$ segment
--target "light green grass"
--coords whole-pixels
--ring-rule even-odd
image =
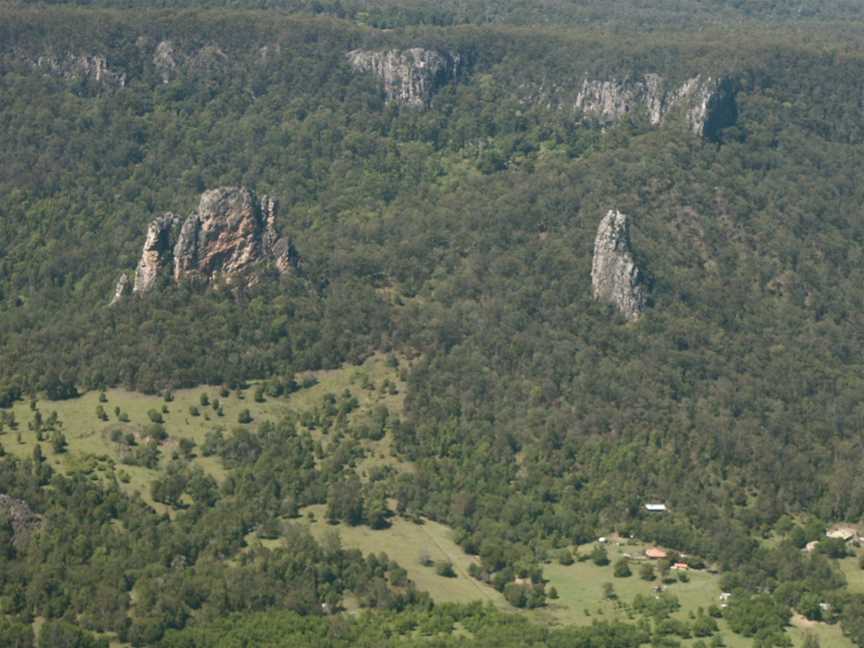
[[[849,591],[855,593],[864,593],[864,571],[858,565],[859,555],[864,555],[864,550],[858,550],[855,556],[836,561],[838,565],[846,577]]]
[[[502,595],[491,587],[468,576],[469,565],[477,559],[465,554],[453,540],[451,529],[441,524],[427,520],[421,525],[399,517],[393,517],[391,528],[377,531],[364,526],[352,527],[344,524],[330,525],[324,519],[326,509],[323,505],[304,508],[304,515],[311,511],[315,516],[315,521],[310,523],[307,518],[303,518],[313,534],[320,539],[328,529],[337,529],[344,547],[360,549],[364,554],[383,552],[402,566],[420,590],[428,592],[436,601],[465,603],[475,601],[489,601],[503,608],[508,607]],[[422,551],[434,561],[447,560],[452,563],[457,574],[454,579],[436,575],[434,567],[425,567],[418,562]]]
[[[220,387],[212,386],[175,390],[173,402],[166,402],[161,396],[141,394],[120,389],[107,390],[107,402],[101,404],[110,417],[108,422],[99,421],[96,414],[100,393],[91,391],[77,398],[64,401],[38,400],[37,406],[44,419],[56,410],[68,443],[67,453],[55,454],[49,441],[42,442],[42,450],[52,468],[61,472],[86,471],[95,479],[108,478],[123,471],[128,477],[128,482],[120,484],[129,495],[137,493],[160,512],[168,509],[150,500],[149,485],[160,471],[120,464],[119,450],[109,437],[110,430],[120,427],[135,434],[149,423],[148,410],[160,411],[165,404],[169,411],[162,414],[169,439],[161,446],[163,466],[175,449],[179,439],[188,437],[201,446],[208,431],[221,426],[227,431],[239,426],[238,415],[244,409],[250,409],[253,420],[249,427],[266,420],[277,421],[292,412],[300,412],[320,406],[326,393],[340,395],[347,389],[358,399],[360,406],[350,418],[365,417],[374,405],[383,404],[395,415],[401,415],[406,385],[399,379],[399,370],[388,365],[384,354],[371,356],[363,365],[308,373],[298,376],[298,381],[313,375],[319,383],[285,397],[275,398],[267,397],[260,403],[254,401],[255,382],[246,390],[231,392],[228,397],[219,397]],[[0,436],[0,442],[8,453],[22,458],[31,456],[37,440],[27,424],[34,419],[29,401],[17,402],[11,409],[18,423],[18,431],[7,429]],[[402,469],[407,469],[391,455],[389,438],[376,442],[366,442],[369,453],[361,467],[365,472],[375,463],[388,463]],[[225,471],[218,457],[203,457],[197,450],[194,462],[219,481],[225,477]],[[211,403],[218,397],[224,413],[223,418],[210,406],[200,405],[200,395],[206,393]],[[398,387],[395,395],[381,388],[387,378]],[[121,423],[115,414],[115,406],[129,416],[129,423]],[[200,416],[192,416],[189,409],[193,406],[199,408]],[[21,443],[16,440],[20,431]]]
[[[610,562],[608,566],[597,566],[592,561],[577,562],[566,567],[555,562],[544,566],[544,574],[548,581],[547,588],[554,585],[559,595],[558,600],[550,600],[546,610],[539,613],[547,615],[550,621],[573,624],[589,624],[596,620],[628,619],[627,613],[619,603],[630,604],[637,594],[652,595],[654,586],[659,584],[659,579],[650,583],[638,577],[638,570],[643,561],[632,560],[631,565],[632,576],[623,578],[613,577],[613,563],[627,553],[634,557],[642,554],[647,545],[639,543],[620,544],[610,543],[606,546]],[[686,618],[688,613],[701,607],[706,609],[713,604],[719,604],[720,587],[718,577],[707,572],[690,570],[688,574],[689,582],[677,582],[665,586],[666,591],[677,596],[682,606],[676,617]],[[608,582],[613,585],[618,600],[604,600],[603,595],[603,584]],[[576,548],[581,555],[590,554],[591,544]]]

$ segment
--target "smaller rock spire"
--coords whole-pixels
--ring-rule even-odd
[[[627,216],[614,209],[608,212],[599,225],[595,241],[591,276],[594,299],[614,305],[628,321],[636,321],[647,304],[647,291],[643,281],[642,274],[636,264],[630,248],[629,225]]]

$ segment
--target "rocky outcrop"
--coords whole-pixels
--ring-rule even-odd
[[[11,525],[13,533],[13,543],[17,550],[24,547],[41,524],[41,517],[33,512],[25,501],[5,494],[0,494],[0,516],[8,519]]]
[[[132,284],[127,273],[124,272],[117,281],[113,297],[110,303],[110,306],[116,304],[132,292]]]
[[[85,54],[75,55],[70,53],[63,57],[51,56],[39,56],[35,61],[35,67],[55,76],[59,76],[67,80],[90,80],[98,84],[113,87],[125,87],[127,74],[110,69],[105,56]]]
[[[346,56],[353,69],[360,72],[371,72],[382,80],[387,101],[414,108],[423,108],[428,106],[435,92],[441,87],[457,76],[461,62],[461,56],[446,51],[413,48],[405,50],[392,49],[380,51],[359,49],[348,52]]]
[[[281,275],[299,269],[299,256],[291,240],[280,236],[276,226],[277,202],[266,195],[258,199],[250,190],[240,187],[224,187],[205,192],[200,199],[198,209],[182,222],[172,214],[164,214],[150,223],[131,292],[138,294],[147,293],[163,280],[177,283],[189,281],[251,286],[257,281],[258,270],[270,263]],[[125,272],[118,282],[113,303],[119,301],[126,292]]]
[[[152,62],[163,82],[168,83],[175,75],[179,65],[178,61],[179,55],[174,46],[170,41],[160,41],[156,47],[153,55]]]
[[[584,80],[576,96],[575,105],[587,116],[609,123],[641,110],[645,111],[651,124],[655,126],[661,126],[671,114],[681,113],[689,129],[696,135],[714,138],[721,128],[734,124],[737,118],[736,89],[731,80],[697,76],[687,80],[681,85],[672,87],[658,74],[647,74],[640,78],[627,80]]]
[[[153,220],[148,227],[146,238],[139,263],[136,270],[133,289],[133,293],[146,292],[152,289],[165,269],[170,266],[170,254],[174,228],[178,220],[172,213],[166,213]]]
[[[163,40],[156,45],[152,59],[153,64],[163,83],[167,83],[179,76],[185,71],[198,74],[218,69],[224,64],[228,62],[229,58],[222,49],[213,45],[206,45],[198,50],[184,51],[176,47],[172,41]]]
[[[627,321],[634,321],[639,318],[647,303],[647,290],[641,273],[635,262],[630,245],[628,217],[616,210],[610,210],[600,223],[595,240],[591,276],[594,299],[614,305]]]
[[[249,272],[262,260],[271,260],[278,266],[287,266],[282,257],[277,258],[277,251],[287,255],[291,246],[289,242],[276,246],[279,240],[275,227],[277,203],[265,195],[259,202],[250,191],[240,188],[221,188],[205,192],[200,200],[198,211],[184,222],[174,250],[174,280],[178,282],[191,279],[211,280],[222,277],[229,283],[238,277],[249,276]]]

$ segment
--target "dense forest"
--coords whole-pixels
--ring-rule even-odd
[[[39,645],[89,645],[82,631],[110,632],[135,645],[206,646],[228,632],[278,637],[316,637],[320,645],[416,645],[409,629],[427,625],[445,647],[454,624],[470,628],[473,645],[610,646],[660,642],[656,627],[643,622],[551,631],[482,607],[441,608],[407,582],[396,562],[321,543],[294,527],[281,549],[247,553],[243,536],[281,514],[287,488],[298,507],[327,503],[335,520],[374,525],[391,497],[399,515],[422,516],[451,525],[460,546],[479,561],[474,576],[503,590],[515,576],[541,582],[540,566],[555,551],[614,529],[711,561],[751,608],[729,611],[746,628],[748,612],[768,621],[748,634],[768,645],[783,645],[787,615],[821,596],[852,641],[864,647],[864,602],[822,556],[802,557],[801,546],[821,538],[829,523],[864,519],[864,319],[864,188],[864,54],[859,2],[616,1],[610,2],[215,1],[157,2],[98,0],[91,3],[0,3],[0,406],[118,387],[153,395],[199,385],[240,386],[253,379],[287,384],[300,372],[357,364],[378,351],[411,359],[404,416],[388,426],[395,454],[415,470],[383,476],[374,488],[357,488],[349,443],[334,462],[317,465],[314,445],[287,420],[215,441],[210,449],[233,473],[220,485],[166,458],[159,499],[171,503],[184,491],[195,503],[170,519],[115,487],[41,469],[39,459],[0,458],[0,491],[25,500],[51,523],[26,549],[0,554],[0,628],[26,636],[35,615],[52,620]],[[135,268],[149,222],[162,212],[189,214],[207,188],[244,185],[280,201],[279,224],[303,257],[297,271],[244,287],[167,284],[109,307],[117,277]],[[635,82],[650,74],[677,88],[691,79],[721,79],[735,96],[735,120],[710,132],[694,133],[674,111],[659,126],[644,107],[609,122],[576,105],[585,80]],[[633,251],[650,284],[649,307],[635,324],[591,297],[591,268],[595,231],[607,209],[630,216]],[[375,74],[351,69],[348,51],[444,51],[459,67],[431,89],[422,109],[398,105]],[[348,592],[382,615],[336,623],[317,618],[323,603],[338,609]],[[670,515],[646,516],[645,499],[667,502]],[[772,532],[784,538],[776,547],[759,543]],[[543,605],[541,592],[518,606]],[[170,45],[171,66],[155,54]]]

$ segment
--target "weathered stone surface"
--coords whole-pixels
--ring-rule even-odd
[[[178,220],[173,214],[166,213],[153,220],[149,225],[145,242],[135,276],[133,289],[134,293],[147,292],[153,288],[162,272],[170,263],[169,255],[171,247],[172,231]]]
[[[387,101],[414,108],[423,108],[428,106],[434,93],[441,87],[456,76],[461,62],[461,57],[445,51],[412,48],[405,50],[353,50],[346,55],[351,66],[357,71],[373,73],[383,81]]]
[[[113,305],[120,301],[129,294],[132,292],[132,285],[128,275],[125,271],[121,275],[116,284],[114,294],[110,304]]]
[[[698,76],[689,79],[679,86],[670,88],[668,83],[658,74],[647,74],[640,78],[627,80],[584,80],[575,100],[576,107],[582,110],[584,114],[604,122],[613,122],[644,108],[652,125],[661,126],[672,113],[683,112],[688,128],[698,136],[714,137],[719,129],[734,124],[737,117],[734,84],[729,80]]]
[[[13,543],[17,549],[23,548],[41,524],[41,517],[33,512],[25,501],[5,494],[0,494],[0,516],[6,517],[11,523],[13,534]]]
[[[594,299],[614,305],[628,321],[636,321],[644,309],[647,301],[647,291],[640,271],[635,262],[630,246],[628,217],[616,210],[610,210],[600,223],[595,240],[591,277]]]
[[[249,286],[256,282],[262,264],[270,263],[282,274],[299,269],[300,258],[290,239],[280,237],[276,226],[277,202],[266,195],[259,200],[252,192],[243,187],[223,187],[203,193],[197,210],[182,222],[178,232],[179,219],[170,213],[160,216],[151,223],[135,276],[133,293],[145,293],[152,289],[162,277],[169,277],[174,282],[194,281],[208,283],[219,282]],[[112,304],[120,300],[128,289],[123,275],[118,283]]]
[[[75,55],[70,53],[62,57],[50,56],[39,56],[35,62],[35,67],[46,71],[53,75],[59,76],[67,80],[78,80],[89,79],[99,84],[111,87],[124,87],[126,83],[126,74],[110,68],[105,57],[100,55],[86,54]]]
[[[256,202],[251,192],[242,188],[229,187],[207,191],[202,195],[197,213],[189,217],[184,224],[174,251],[174,279],[178,282],[189,279],[210,279],[223,278],[229,283],[239,276],[244,275],[258,262],[268,256],[276,233],[272,230],[276,204],[265,196],[260,203]]]
[[[175,75],[177,71],[179,63],[178,61],[179,55],[172,42],[163,40],[156,46],[152,61],[164,83],[168,83]]]

